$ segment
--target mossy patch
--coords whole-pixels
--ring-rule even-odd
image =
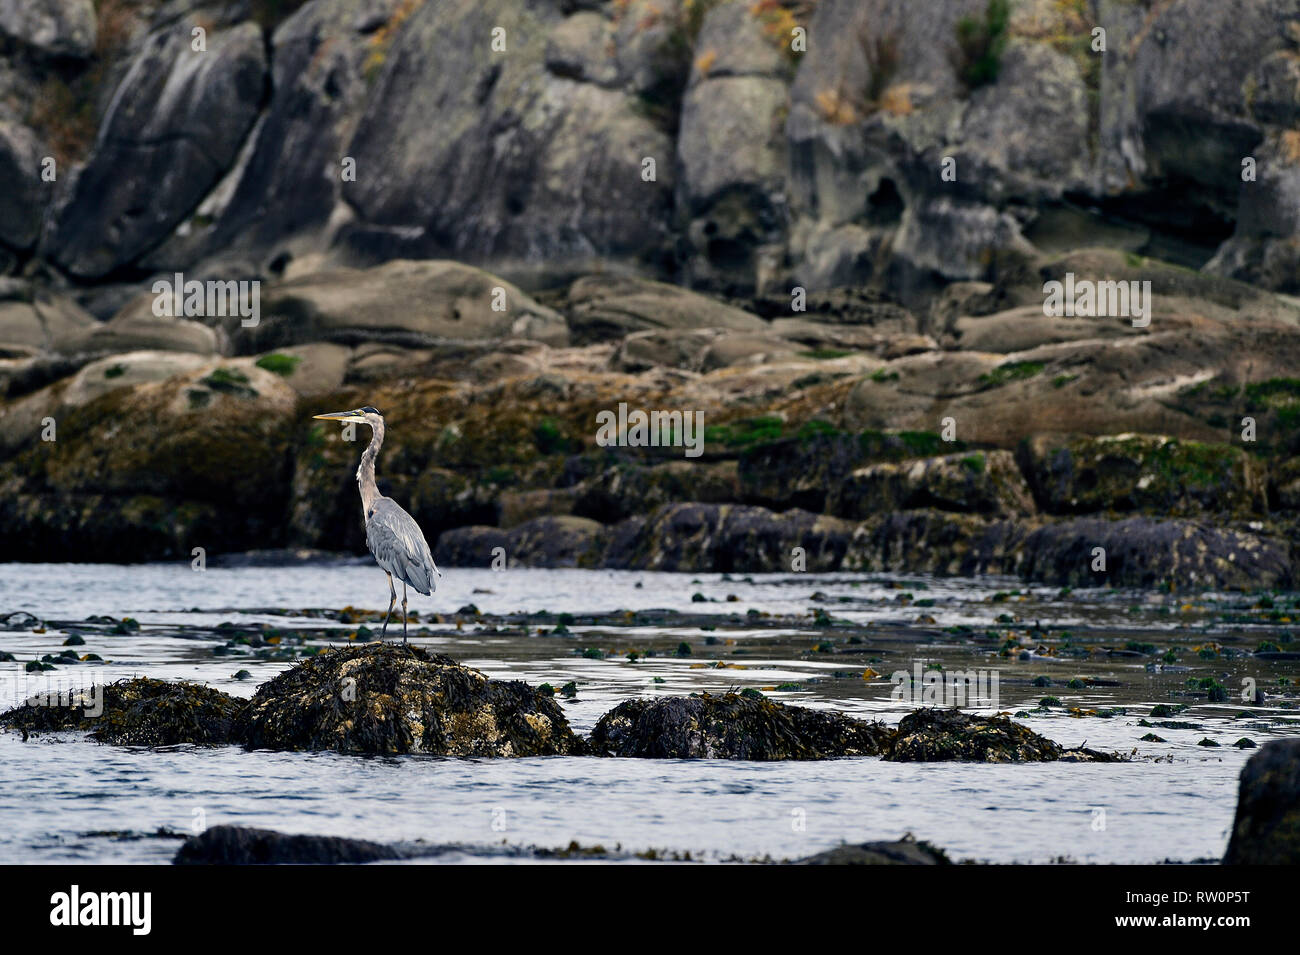
[[[708,425],[705,429],[705,441],[710,444],[719,444],[732,449],[740,449],[774,441],[782,437],[786,423],[778,416],[759,416],[717,425]]]
[[[959,77],[968,90],[995,82],[1001,70],[1001,59],[1007,44],[1010,19],[1010,0],[988,0],[983,17],[965,16],[959,19],[955,25],[956,49],[953,55],[953,62]]]
[[[989,387],[999,387],[1006,384],[1031,378],[1041,373],[1045,367],[1045,363],[1032,361],[1017,361],[1003,364],[989,372],[980,375],[978,380],[980,384]]]
[[[798,353],[800,356],[816,360],[834,360],[852,355],[854,352],[850,350],[831,348],[818,348]]]
[[[300,356],[289,355],[281,353],[270,353],[259,358],[256,362],[256,366],[263,369],[285,377],[291,375],[302,361]]]
[[[214,391],[239,397],[255,397],[259,394],[250,384],[248,376],[239,370],[222,366],[216,369],[209,375],[199,382]]]

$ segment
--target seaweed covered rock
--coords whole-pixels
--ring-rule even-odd
[[[849,521],[796,509],[780,513],[753,506],[690,502],[666,505],[655,510],[627,536],[613,536],[604,554],[604,565],[610,568],[689,571],[764,572],[789,568],[792,549],[797,546],[805,549],[808,571],[832,571],[839,568],[855,526]]]
[[[1039,503],[1050,514],[1138,511],[1161,516],[1195,517],[1207,514],[1229,514],[1240,518],[1266,514],[1266,475],[1261,465],[1238,447],[1171,438],[1163,435],[1122,434],[1097,437],[1092,436],[1043,434],[1022,441],[1017,453]]]
[[[796,861],[799,865],[949,865],[951,861],[944,851],[924,841],[919,841],[909,834],[896,841],[882,841],[842,845]]]
[[[909,714],[900,721],[892,746],[884,759],[896,761],[1022,762],[1059,760],[1068,752],[1105,760],[1109,757],[1089,751],[1066,751],[1058,744],[1003,716],[980,717],[954,709],[922,709]]]
[[[1294,865],[1300,862],[1300,738],[1269,742],[1250,758],[1241,774],[1237,808],[1229,842],[1223,864],[1243,864]]]
[[[1001,516],[1024,516],[1034,513],[1034,502],[1010,451],[995,450],[924,458],[904,463],[881,463],[854,470],[840,491],[839,514],[844,517],[860,519],[904,509],[932,507],[940,510]]]
[[[582,741],[572,733],[561,709],[551,697],[519,681],[495,681],[442,655],[434,655],[408,645],[374,644],[329,651],[306,660],[259,687],[239,723],[239,738],[251,747],[284,750],[335,750],[348,753],[383,754],[417,753],[446,756],[489,757],[560,755],[581,752]]]
[[[137,678],[64,694],[39,695],[0,715],[0,724],[28,731],[89,730],[92,738],[100,742],[125,745],[165,746],[183,743],[216,745],[232,742],[232,728],[247,702],[199,684]]]
[[[888,744],[890,732],[883,724],[864,722],[839,713],[780,704],[763,698],[729,693],[718,696],[709,695],[626,700],[600,718],[587,741],[593,755],[648,758],[693,758],[755,760],[819,759],[880,754]]]
[[[329,836],[288,834],[258,828],[231,826],[214,826],[186,840],[172,861],[177,865],[249,865],[302,864],[309,865],[354,864],[408,858],[412,855],[399,847],[363,840]]]

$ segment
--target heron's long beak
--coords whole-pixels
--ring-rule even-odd
[[[366,421],[365,415],[360,410],[352,410],[341,412],[329,413],[314,415],[313,419],[330,420],[357,421]]]

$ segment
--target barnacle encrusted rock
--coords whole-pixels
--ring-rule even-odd
[[[604,715],[597,723],[588,741],[594,755],[651,758],[713,758],[750,760],[823,759],[839,757],[879,755],[887,745],[891,732],[883,724],[866,722],[835,712],[785,705],[761,698],[730,694],[627,700]]]
[[[251,747],[286,750],[334,750],[347,753],[382,754],[414,753],[466,757],[499,757],[560,755],[581,752],[582,740],[573,734],[558,704],[548,695],[518,681],[496,681],[445,656],[404,645],[374,644],[329,651],[308,659],[259,687],[238,725],[237,737]]]
[[[165,746],[183,743],[200,744],[224,744],[232,741],[232,727],[247,702],[200,684],[136,678],[65,694],[37,696],[0,715],[0,724],[29,731],[89,730],[92,738],[100,742],[127,745]]]

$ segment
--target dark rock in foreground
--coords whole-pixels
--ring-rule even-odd
[[[582,751],[582,740],[573,734],[558,704],[548,695],[518,681],[496,681],[449,658],[406,645],[380,644],[334,650],[309,659],[260,686],[236,728],[238,738],[251,747],[285,750],[335,750],[348,753],[383,754],[415,753],[462,757],[507,757],[576,754]]]
[[[754,760],[810,760],[852,756],[878,755],[887,747],[891,732],[883,724],[860,721],[840,713],[779,704],[769,700],[728,693],[720,696],[674,697],[625,701],[599,719],[589,739],[589,747],[594,755],[649,758],[694,758]]]
[[[954,709],[923,709],[903,716],[885,760],[897,761],[1025,762],[1034,761],[1117,761],[1118,757],[1096,751],[1080,749],[1068,750],[1004,716],[980,717]]]
[[[944,851],[924,841],[916,841],[910,834],[896,841],[881,841],[850,845],[842,845],[799,860],[794,864],[807,865],[949,865],[951,861]]]
[[[410,858],[414,854],[399,847],[364,840],[316,835],[291,835],[263,829],[231,826],[216,826],[186,840],[172,861],[177,865],[356,864]]]
[[[421,842],[388,844],[335,836],[285,834],[272,830],[234,826],[215,826],[187,839],[173,858],[174,865],[349,865],[433,857],[451,853],[463,853],[479,857],[492,856],[558,861],[638,858],[649,861],[688,861],[691,855],[650,851],[631,854],[597,845],[584,847],[575,842],[563,848],[545,848],[533,846],[477,846],[430,844]],[[907,835],[898,840],[840,846],[794,862],[809,865],[943,865],[951,862],[943,850]]]
[[[0,724],[29,731],[89,730],[92,738],[100,742],[124,745],[164,746],[185,743],[209,745],[231,743],[233,724],[247,703],[201,684],[171,682],[145,678],[137,678],[58,696],[38,696],[0,716]]]
[[[1300,862],[1300,738],[1268,742],[1252,757],[1241,772],[1238,804],[1229,843],[1223,860],[1223,864],[1294,865]]]

